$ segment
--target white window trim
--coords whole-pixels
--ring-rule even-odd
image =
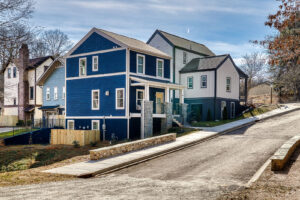
[[[156,76],[162,78],[164,77],[164,60],[162,59],[157,59],[156,62]],[[161,61],[162,63],[162,76],[158,76],[158,62]]]
[[[187,79],[187,89],[193,89],[194,84],[193,77],[194,76],[188,76]],[[192,87],[189,87],[189,78],[192,78]]]
[[[82,77],[87,76],[87,61],[86,57],[82,58],[79,58],[79,67],[78,65],[79,69],[79,77]],[[81,60],[85,60],[85,75],[81,75],[80,66],[80,64]]]
[[[70,130],[74,130],[75,128],[75,121],[73,120],[68,120],[68,127],[66,127]],[[72,122],[73,122],[73,129],[70,129],[69,127],[69,123]]]
[[[226,88],[226,92],[231,92],[231,85],[232,81],[231,83],[231,77],[226,77],[226,86],[225,90]],[[227,90],[227,80],[230,79],[229,90]]]
[[[94,130],[100,130],[100,120],[92,120],[91,123],[91,129]],[[95,122],[97,122],[98,126],[97,129],[94,129],[93,124]]]
[[[116,88],[115,97],[115,106],[116,110],[120,110],[125,108],[125,92],[124,88]],[[119,91],[123,91],[123,106],[122,107],[118,107],[118,103],[117,102],[118,98],[117,97],[117,92]]]
[[[100,90],[99,89],[97,90],[92,90],[91,95],[91,106],[92,110],[100,110]],[[98,108],[94,108],[93,105],[93,92],[97,92],[96,91],[98,92],[98,102],[99,100],[98,104]]]
[[[144,98],[142,99],[145,99],[145,90],[143,89],[137,89],[136,92],[136,110],[142,110],[138,108],[138,92],[143,92],[143,96]]]
[[[200,87],[203,88],[207,88],[208,87],[207,82],[207,75],[201,75],[200,78]],[[202,77],[206,77],[206,81],[205,82],[206,82],[206,86],[204,87],[202,83],[205,81],[202,80]]]
[[[137,54],[136,57],[136,73],[139,74],[145,74],[145,64],[146,60],[145,59],[145,55]],[[143,57],[143,73],[139,73],[138,70],[138,57]]]
[[[99,57],[97,56],[93,56],[92,59],[92,71],[98,71],[99,67]],[[95,64],[94,62],[94,58],[97,58],[97,68],[94,68]]]
[[[12,72],[11,68],[7,68],[7,78],[10,79],[12,78],[12,75],[11,70]]]
[[[29,86],[29,100],[31,100],[31,101],[35,99],[35,93],[34,88],[35,90],[34,86]],[[32,93],[32,99],[31,96],[31,88],[33,88]]]
[[[185,51],[183,51],[183,64],[187,64],[188,63],[187,52]]]
[[[58,87],[54,87],[53,92],[53,98],[54,100],[58,100]]]
[[[51,92],[51,91],[49,87],[47,87],[46,90],[46,100],[49,101],[50,101],[51,97],[50,98]],[[48,95],[49,93],[49,97]]]
[[[65,99],[66,91],[65,85],[64,87],[63,85],[62,92],[62,99]]]

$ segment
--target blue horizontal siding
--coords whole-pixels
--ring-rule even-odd
[[[119,76],[102,77],[83,79],[67,80],[67,110],[66,112],[67,116],[111,116],[109,115],[116,116],[125,116],[125,109],[120,110],[116,110],[115,105],[115,88],[124,88],[125,93],[124,96],[126,96],[126,75],[117,75]],[[96,89],[100,89],[100,110],[92,110],[91,101],[91,91]],[[105,91],[109,91],[109,96],[105,96]],[[124,98],[124,104],[126,108],[126,98]]]
[[[159,59],[163,59],[164,61],[164,78],[170,78],[170,61],[169,59],[165,59],[158,57],[137,52],[133,51],[130,51],[130,72],[136,73],[136,64],[137,60],[136,58],[137,54],[140,54],[145,56],[145,75],[149,75],[154,77],[155,79],[156,75],[156,60]]]
[[[63,88],[65,85],[65,68],[63,67],[59,67],[61,68],[56,68],[54,71],[48,78],[45,82],[43,88],[43,106],[50,106],[59,105],[63,106],[65,105],[65,101],[63,98]],[[54,100],[54,87],[57,87],[58,93],[58,99],[56,100]],[[50,88],[50,100],[47,100],[46,95],[47,88]]]
[[[129,119],[105,119],[106,128],[105,139],[107,140],[111,140],[111,137],[113,133],[118,137],[118,140],[123,140],[127,138],[127,120]],[[75,129],[78,130],[91,130],[91,126],[92,120],[99,120],[100,124],[101,140],[103,140],[103,131],[102,127],[103,123],[103,119],[69,119],[67,120],[66,121],[66,128],[67,126],[67,121],[70,120],[74,120],[75,124]]]
[[[70,55],[74,55],[78,54],[91,52],[96,51],[111,49],[114,47],[120,47],[120,46],[113,42],[103,37],[97,33],[94,32]]]
[[[110,73],[125,72],[126,72],[126,50],[117,50],[119,51],[105,52],[107,53],[96,54],[85,56],[76,57],[67,59],[67,77],[78,77],[79,75],[79,59],[82,58],[86,58],[87,60],[87,75],[93,75]],[[92,57],[94,56],[98,56],[98,71],[92,71]]]

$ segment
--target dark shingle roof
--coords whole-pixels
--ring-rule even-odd
[[[180,71],[182,73],[198,71],[211,70],[216,69],[221,63],[225,61],[225,59],[230,55],[221,55],[219,56],[212,56],[208,57],[198,58],[193,59],[183,67]]]
[[[51,56],[44,56],[46,57],[42,57],[31,59],[29,59],[29,63],[26,69],[33,69],[37,67],[43,63],[45,61],[50,58],[53,59],[53,57]]]
[[[161,30],[157,30],[157,32],[159,32],[161,34],[175,46],[180,47],[185,49],[194,51],[201,54],[209,56],[215,56],[215,55],[209,48],[202,44],[180,37],[176,35],[171,34]]]
[[[229,54],[225,54],[225,55],[212,56],[199,58],[195,58],[193,59],[183,67],[180,71],[180,73],[187,73],[199,71],[205,71],[214,70],[218,68],[220,66],[229,58],[233,64],[239,74],[240,77],[247,78],[248,76],[238,67],[237,67]]]

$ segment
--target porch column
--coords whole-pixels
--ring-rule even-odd
[[[170,95],[169,91],[170,91],[168,86],[166,89],[165,87],[165,102],[170,102],[170,100],[169,93]]]
[[[150,100],[150,95],[149,94],[150,90],[149,89],[149,85],[147,84],[145,84],[145,100],[148,101]]]
[[[180,99],[179,100],[182,105],[184,102],[184,90],[182,89],[179,90],[180,94],[180,98],[179,96]]]

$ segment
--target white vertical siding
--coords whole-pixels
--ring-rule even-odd
[[[215,86],[214,77],[215,76],[214,71],[206,71],[204,72],[199,72],[187,73],[181,74],[181,81],[180,81],[182,85],[186,86],[186,88],[184,90],[184,97],[187,98],[197,98],[214,97],[214,90]],[[201,76],[203,75],[207,75],[207,88],[201,88]],[[193,77],[193,89],[187,89],[187,77]]]
[[[226,98],[239,100],[239,75],[233,64],[230,59],[227,59],[223,64],[217,71],[217,97],[222,98]],[[226,91],[226,78],[229,77],[231,78],[231,91],[229,92]]]

